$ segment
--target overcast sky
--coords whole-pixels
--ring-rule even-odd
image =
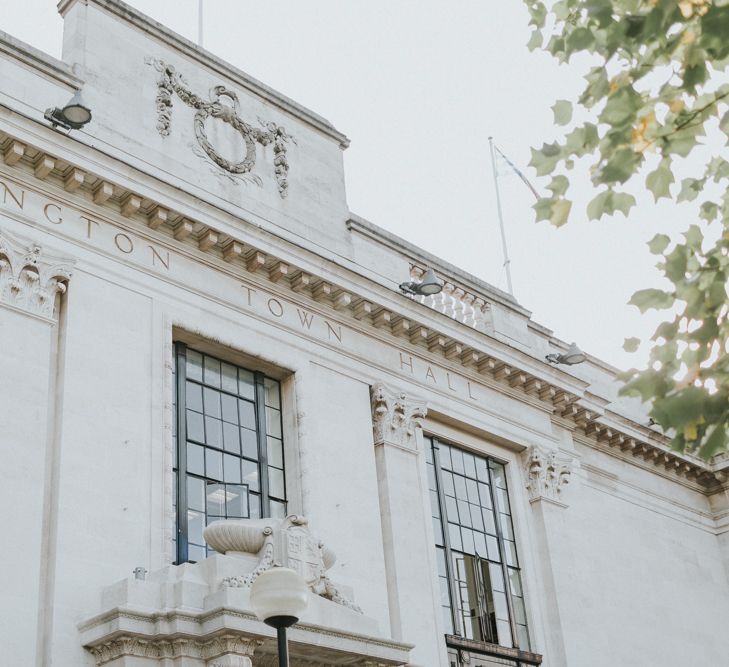
[[[530,53],[525,46],[529,36],[527,12],[520,1],[448,0],[205,0],[204,47],[333,122],[352,142],[344,157],[349,209],[501,288],[506,289],[488,144],[490,134],[507,156],[529,176],[537,188],[544,186],[527,167],[530,148],[557,137],[550,108],[557,98],[575,98],[581,90],[584,62],[558,66],[546,53]],[[621,348],[625,336],[649,337],[659,320],[641,315],[626,303],[636,289],[661,284],[645,242],[658,231],[682,229],[682,210],[667,202],[657,207],[648,195],[638,197],[639,207],[629,217],[588,223],[583,206],[594,194],[585,176],[578,185],[576,214],[570,224],[557,231],[544,222],[535,224],[532,210],[533,196],[515,176],[502,178],[502,198],[516,299],[559,337],[623,369],[641,362],[644,352],[629,356]],[[59,58],[63,26],[53,0],[0,0],[1,29]],[[197,0],[130,0],[130,4],[190,39],[197,41]]]

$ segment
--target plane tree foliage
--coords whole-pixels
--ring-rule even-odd
[[[729,421],[729,327],[727,295],[729,264],[729,85],[725,70],[729,61],[729,0],[526,0],[533,30],[528,47],[545,50],[563,63],[576,56],[592,64],[586,74],[584,90],[577,100],[560,100],[552,107],[561,138],[532,151],[531,165],[540,176],[549,176],[548,194],[535,203],[536,218],[560,226],[576,216],[598,219],[620,212],[628,217],[636,202],[634,193],[649,191],[657,202],[662,199],[688,203],[681,207],[687,218],[685,233],[676,239],[660,232],[648,244],[666,281],[663,288],[640,289],[629,302],[641,310],[658,309],[664,317],[650,341],[650,357],[646,369],[633,369],[621,375],[623,395],[637,396],[650,404],[650,418],[672,437],[672,446],[679,451],[696,452],[706,459],[727,449]],[[595,192],[585,211],[574,210],[569,195],[571,178],[587,167]],[[627,338],[624,347],[631,352],[641,343],[637,338]]]

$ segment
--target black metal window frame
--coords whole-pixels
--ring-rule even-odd
[[[508,512],[509,527],[513,534],[510,507],[502,509],[500,505],[504,503],[509,504],[507,484],[505,478],[505,464],[491,457],[468,450],[430,435],[425,435],[425,444],[429,449],[427,459],[429,468],[432,464],[432,475],[429,483],[435,531],[440,525],[440,534],[436,533],[436,551],[443,549],[452,632],[446,632],[446,640],[449,645],[453,645],[452,639],[463,637],[465,642],[471,645],[483,644],[484,649],[492,645],[496,655],[500,656],[504,649],[522,652],[524,657],[537,654],[529,653],[529,636],[526,619],[520,624],[526,633],[526,642],[519,636],[515,615],[515,605],[510,570],[518,573],[518,584],[521,589],[521,569],[516,559],[516,566],[507,564],[506,541],[513,544],[513,557],[516,557],[515,534],[512,540],[506,540],[502,524],[503,516]],[[488,500],[492,509],[495,541],[498,545],[499,561],[507,605],[512,646],[508,647],[495,641],[476,642],[466,639],[461,608],[453,554],[466,554],[462,550],[454,548],[451,539],[449,525],[454,523],[448,513],[448,506],[452,507],[455,498],[446,498],[440,455],[442,445],[485,462],[488,473]],[[474,567],[474,576],[479,587],[477,607],[483,613],[488,595],[494,595],[494,590],[485,590],[485,581],[479,579],[478,568]],[[474,561],[480,568],[483,561],[495,565],[494,560],[476,553]],[[496,466],[501,466],[504,472],[503,486],[499,486],[495,478]],[[523,590],[521,590],[520,607],[525,616]],[[455,477],[454,472],[450,468],[445,471]],[[464,649],[459,639],[457,648]],[[456,519],[459,528],[465,527]],[[440,568],[440,555],[436,553]],[[504,493],[495,493],[497,488]],[[440,580],[445,577],[439,572]],[[483,654],[491,654],[486,650]]]
[[[223,363],[229,363],[223,359],[194,348],[188,348],[187,344],[180,342],[174,342],[175,365],[174,372],[174,393],[176,460],[175,471],[176,545],[176,564],[189,562],[188,499],[187,479],[188,475],[187,445],[188,439],[186,414],[187,410],[187,353],[189,349]],[[271,517],[271,500],[269,479],[268,434],[266,405],[266,379],[277,382],[279,394],[279,411],[282,415],[282,408],[279,382],[259,371],[253,371],[231,363],[238,370],[248,371],[253,374],[257,459],[261,518]],[[272,498],[277,502],[287,504],[285,460],[282,460],[283,486],[284,492],[283,497]],[[283,432],[279,437],[283,449]],[[282,430],[282,422],[278,425]]]

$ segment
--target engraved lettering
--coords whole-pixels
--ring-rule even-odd
[[[126,254],[130,254],[134,249],[132,239],[127,235],[123,233],[117,233],[114,238],[115,244],[120,251]],[[124,244],[120,244],[120,239],[124,240]]]
[[[451,378],[449,373],[447,372],[446,371],[447,383],[448,388],[455,392],[457,389],[451,385]]]
[[[81,215],[80,218],[85,221],[86,221],[87,225],[87,238],[91,240],[92,234],[93,225],[100,226],[100,223],[85,216]]]
[[[342,333],[341,326],[337,325],[336,331],[329,322],[325,320],[325,323],[327,327],[327,332],[331,341],[333,335],[341,344],[342,340]]]
[[[435,383],[437,384],[437,381],[433,372],[432,367],[428,365],[425,377],[425,380],[430,379]]]
[[[473,399],[474,400],[478,400],[477,397],[473,396],[472,391],[472,389],[470,381],[467,381],[468,392],[469,398]]]
[[[14,201],[18,208],[22,210],[24,206],[24,201],[25,191],[21,189],[18,197],[5,182],[1,182],[3,187],[3,203],[7,203],[8,195]]]
[[[256,290],[247,286],[247,285],[243,284],[242,287],[247,290],[247,305],[250,306],[252,305],[252,297],[256,292]]]
[[[404,367],[408,367],[411,374],[413,373],[413,361],[412,356],[408,356],[407,362],[403,357],[403,353],[399,352],[401,369],[403,371]]]
[[[152,263],[155,267],[157,259],[163,265],[166,270],[169,270],[170,258],[169,250],[166,253],[166,259],[164,259],[154,246],[148,245],[152,253]]]
[[[270,298],[267,303],[269,311],[276,317],[281,317],[283,314],[283,307],[281,302],[274,298]],[[275,309],[273,308],[275,304]]]
[[[47,203],[43,209],[44,215],[49,222],[53,224],[62,224],[63,220],[61,216],[61,207],[56,204],[52,203]],[[53,214],[53,219],[49,213],[50,208],[56,209],[56,213]]]
[[[297,308],[297,313],[298,313],[302,328],[310,329],[314,318],[313,314],[306,311],[303,311]]]

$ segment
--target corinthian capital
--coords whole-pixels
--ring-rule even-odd
[[[568,483],[572,470],[572,459],[556,450],[536,445],[529,448],[524,455],[526,480],[526,486],[531,503],[543,499],[564,505],[562,495],[564,488]]]
[[[389,388],[382,383],[377,383],[371,387],[371,400],[374,436],[375,445],[388,443],[415,449],[415,431],[427,413],[427,408],[424,401],[407,397],[405,393],[395,391]]]
[[[45,253],[39,245],[32,243],[24,243],[3,231],[0,235],[0,302],[43,317],[56,318],[56,294],[64,292],[71,275],[72,261],[50,256]]]

